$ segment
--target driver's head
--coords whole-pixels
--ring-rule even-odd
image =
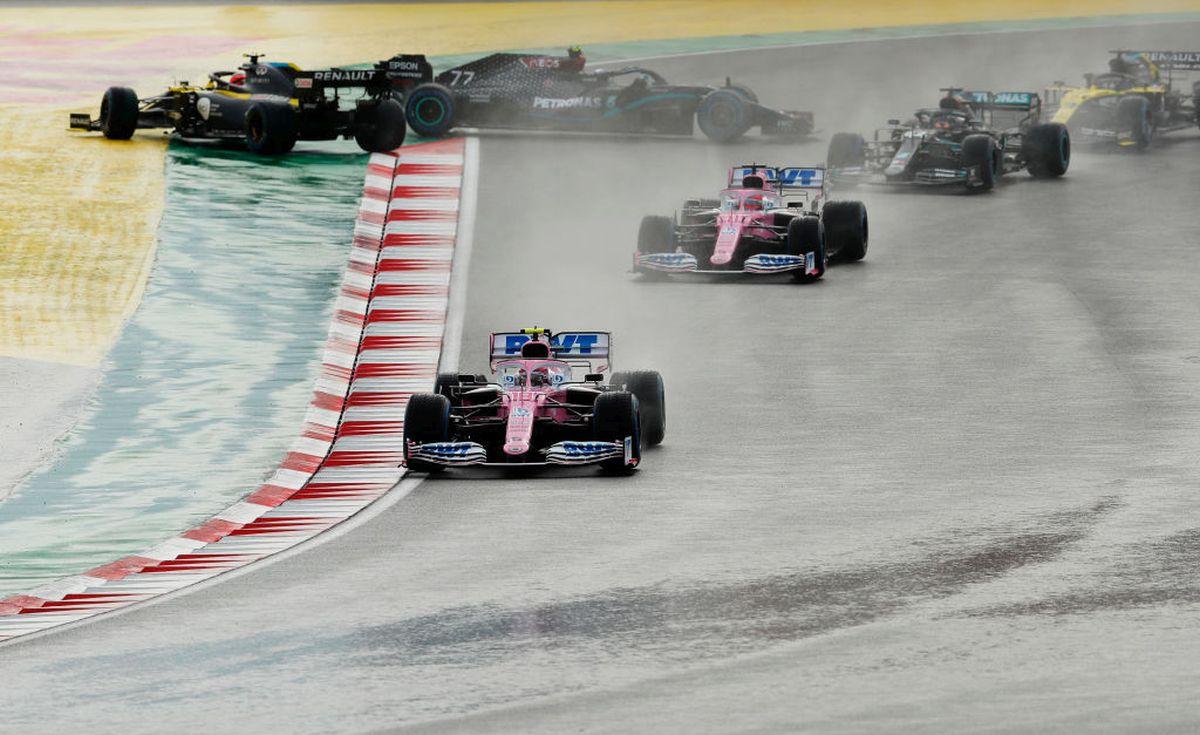
[[[573,69],[577,71],[582,71],[586,63],[581,47],[577,46],[572,46],[567,49],[568,61],[565,68]]]
[[[743,209],[749,211],[761,211],[764,207],[764,197],[757,195],[745,197],[743,205]]]
[[[229,79],[229,84],[235,86],[240,86],[244,85],[246,78],[246,74],[240,71],[233,74]]]
[[[545,368],[537,368],[532,371],[530,378],[530,385],[534,387],[545,386],[550,384],[550,378],[548,370]]]

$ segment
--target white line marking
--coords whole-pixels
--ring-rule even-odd
[[[478,191],[479,165],[479,140],[475,137],[468,137],[465,142],[465,152],[460,204],[458,235],[452,266],[447,309],[439,372],[457,372],[459,365],[465,313],[466,289],[473,242]]]

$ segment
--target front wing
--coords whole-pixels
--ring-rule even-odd
[[[612,459],[622,458],[627,466],[635,466],[637,462],[632,453],[632,437],[626,437],[623,442],[581,441],[565,441],[554,444],[543,451],[545,461],[499,462],[488,462],[486,447],[474,442],[447,442],[420,444],[409,442],[408,447],[408,460],[415,460],[449,467],[460,466],[512,467],[516,466],[579,465],[593,464]]]
[[[651,271],[671,274],[686,273],[721,275],[752,274],[771,274],[798,271],[811,275],[818,275],[815,254],[810,252],[803,256],[780,254],[761,254],[747,257],[741,270],[732,270],[702,269],[694,255],[687,253],[635,253],[634,266],[635,271]]]
[[[979,179],[978,167],[973,166],[966,168],[930,168],[917,171],[911,179],[901,179],[870,170],[865,167],[848,167],[830,170],[829,174],[830,182],[833,186],[862,184],[886,186],[917,186],[972,185],[978,183]]]

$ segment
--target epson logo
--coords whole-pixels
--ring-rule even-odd
[[[419,62],[408,60],[401,60],[399,61],[393,61],[389,62],[389,69],[404,71],[419,71],[421,67]]]

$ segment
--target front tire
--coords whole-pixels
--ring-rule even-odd
[[[671,217],[656,215],[648,215],[642,218],[639,228],[637,249],[639,253],[669,253],[675,251],[676,243],[676,233],[674,221]],[[644,268],[635,268],[638,273],[651,278],[663,276],[662,272]]]
[[[617,390],[627,391],[636,396],[639,408],[641,435],[646,446],[656,446],[662,443],[665,437],[666,420],[665,403],[665,388],[662,376],[657,371],[645,370],[614,373],[610,379],[610,386]]]
[[[111,140],[127,140],[131,138],[137,127],[139,111],[139,102],[136,93],[133,89],[125,87],[110,87],[105,93],[102,99],[99,119],[104,137]]]
[[[750,129],[752,122],[750,103],[736,91],[725,89],[709,92],[700,102],[696,114],[699,127],[708,138],[719,143],[729,143],[741,137]]]
[[[869,242],[869,222],[865,205],[859,201],[830,201],[823,206],[821,216],[824,227],[826,245],[831,251],[830,258],[844,262],[861,261],[867,253]]]
[[[298,137],[298,124],[296,112],[289,103],[260,101],[252,104],[245,114],[244,123],[246,146],[252,152],[262,155],[278,155],[288,153],[294,146]]]
[[[627,464],[623,456],[602,461],[600,465],[602,469],[611,472],[625,474],[631,473],[640,459],[641,441],[639,407],[637,399],[633,393],[624,391],[614,391],[600,394],[596,399],[593,409],[592,422],[592,436],[596,441],[613,442],[624,445],[626,439],[630,441],[629,449],[631,464]]]
[[[843,132],[834,134],[830,142],[827,154],[827,167],[831,169],[861,167],[865,165],[866,159],[866,141],[861,134]]]
[[[965,168],[978,167],[978,180],[973,184],[968,184],[969,190],[981,192],[991,190],[994,186],[997,175],[996,161],[997,157],[997,148],[995,140],[990,135],[977,134],[965,136],[962,145],[962,160]]]
[[[812,283],[822,278],[827,266],[827,255],[825,237],[820,218],[812,216],[801,216],[793,218],[788,224],[787,233],[787,246],[788,254],[805,258],[812,251],[818,274],[810,274],[802,270],[793,272],[793,279],[800,283]]]
[[[1024,137],[1022,143],[1023,155],[1026,160],[1028,173],[1035,178],[1051,178],[1064,176],[1069,166],[1071,151],[1070,137],[1067,127],[1060,123],[1047,123],[1033,126]]]
[[[450,417],[451,405],[449,399],[439,394],[417,394],[412,396],[406,408],[403,432],[403,454],[409,470],[421,472],[439,472],[445,467],[409,458],[409,442],[424,444],[449,441],[450,435]]]
[[[422,138],[441,138],[446,136],[456,123],[456,109],[453,95],[447,87],[434,83],[426,83],[418,86],[409,93],[405,103],[405,113],[410,129]]]
[[[405,139],[407,130],[404,107],[394,99],[385,99],[374,105],[365,105],[357,111],[354,127],[354,139],[361,149],[370,153],[380,153],[392,151],[400,147]]]
[[[1120,100],[1117,109],[1117,116],[1118,130],[1122,132],[1128,132],[1133,140],[1138,150],[1146,150],[1152,141],[1153,135],[1153,121],[1149,101],[1143,96],[1128,96]]]

